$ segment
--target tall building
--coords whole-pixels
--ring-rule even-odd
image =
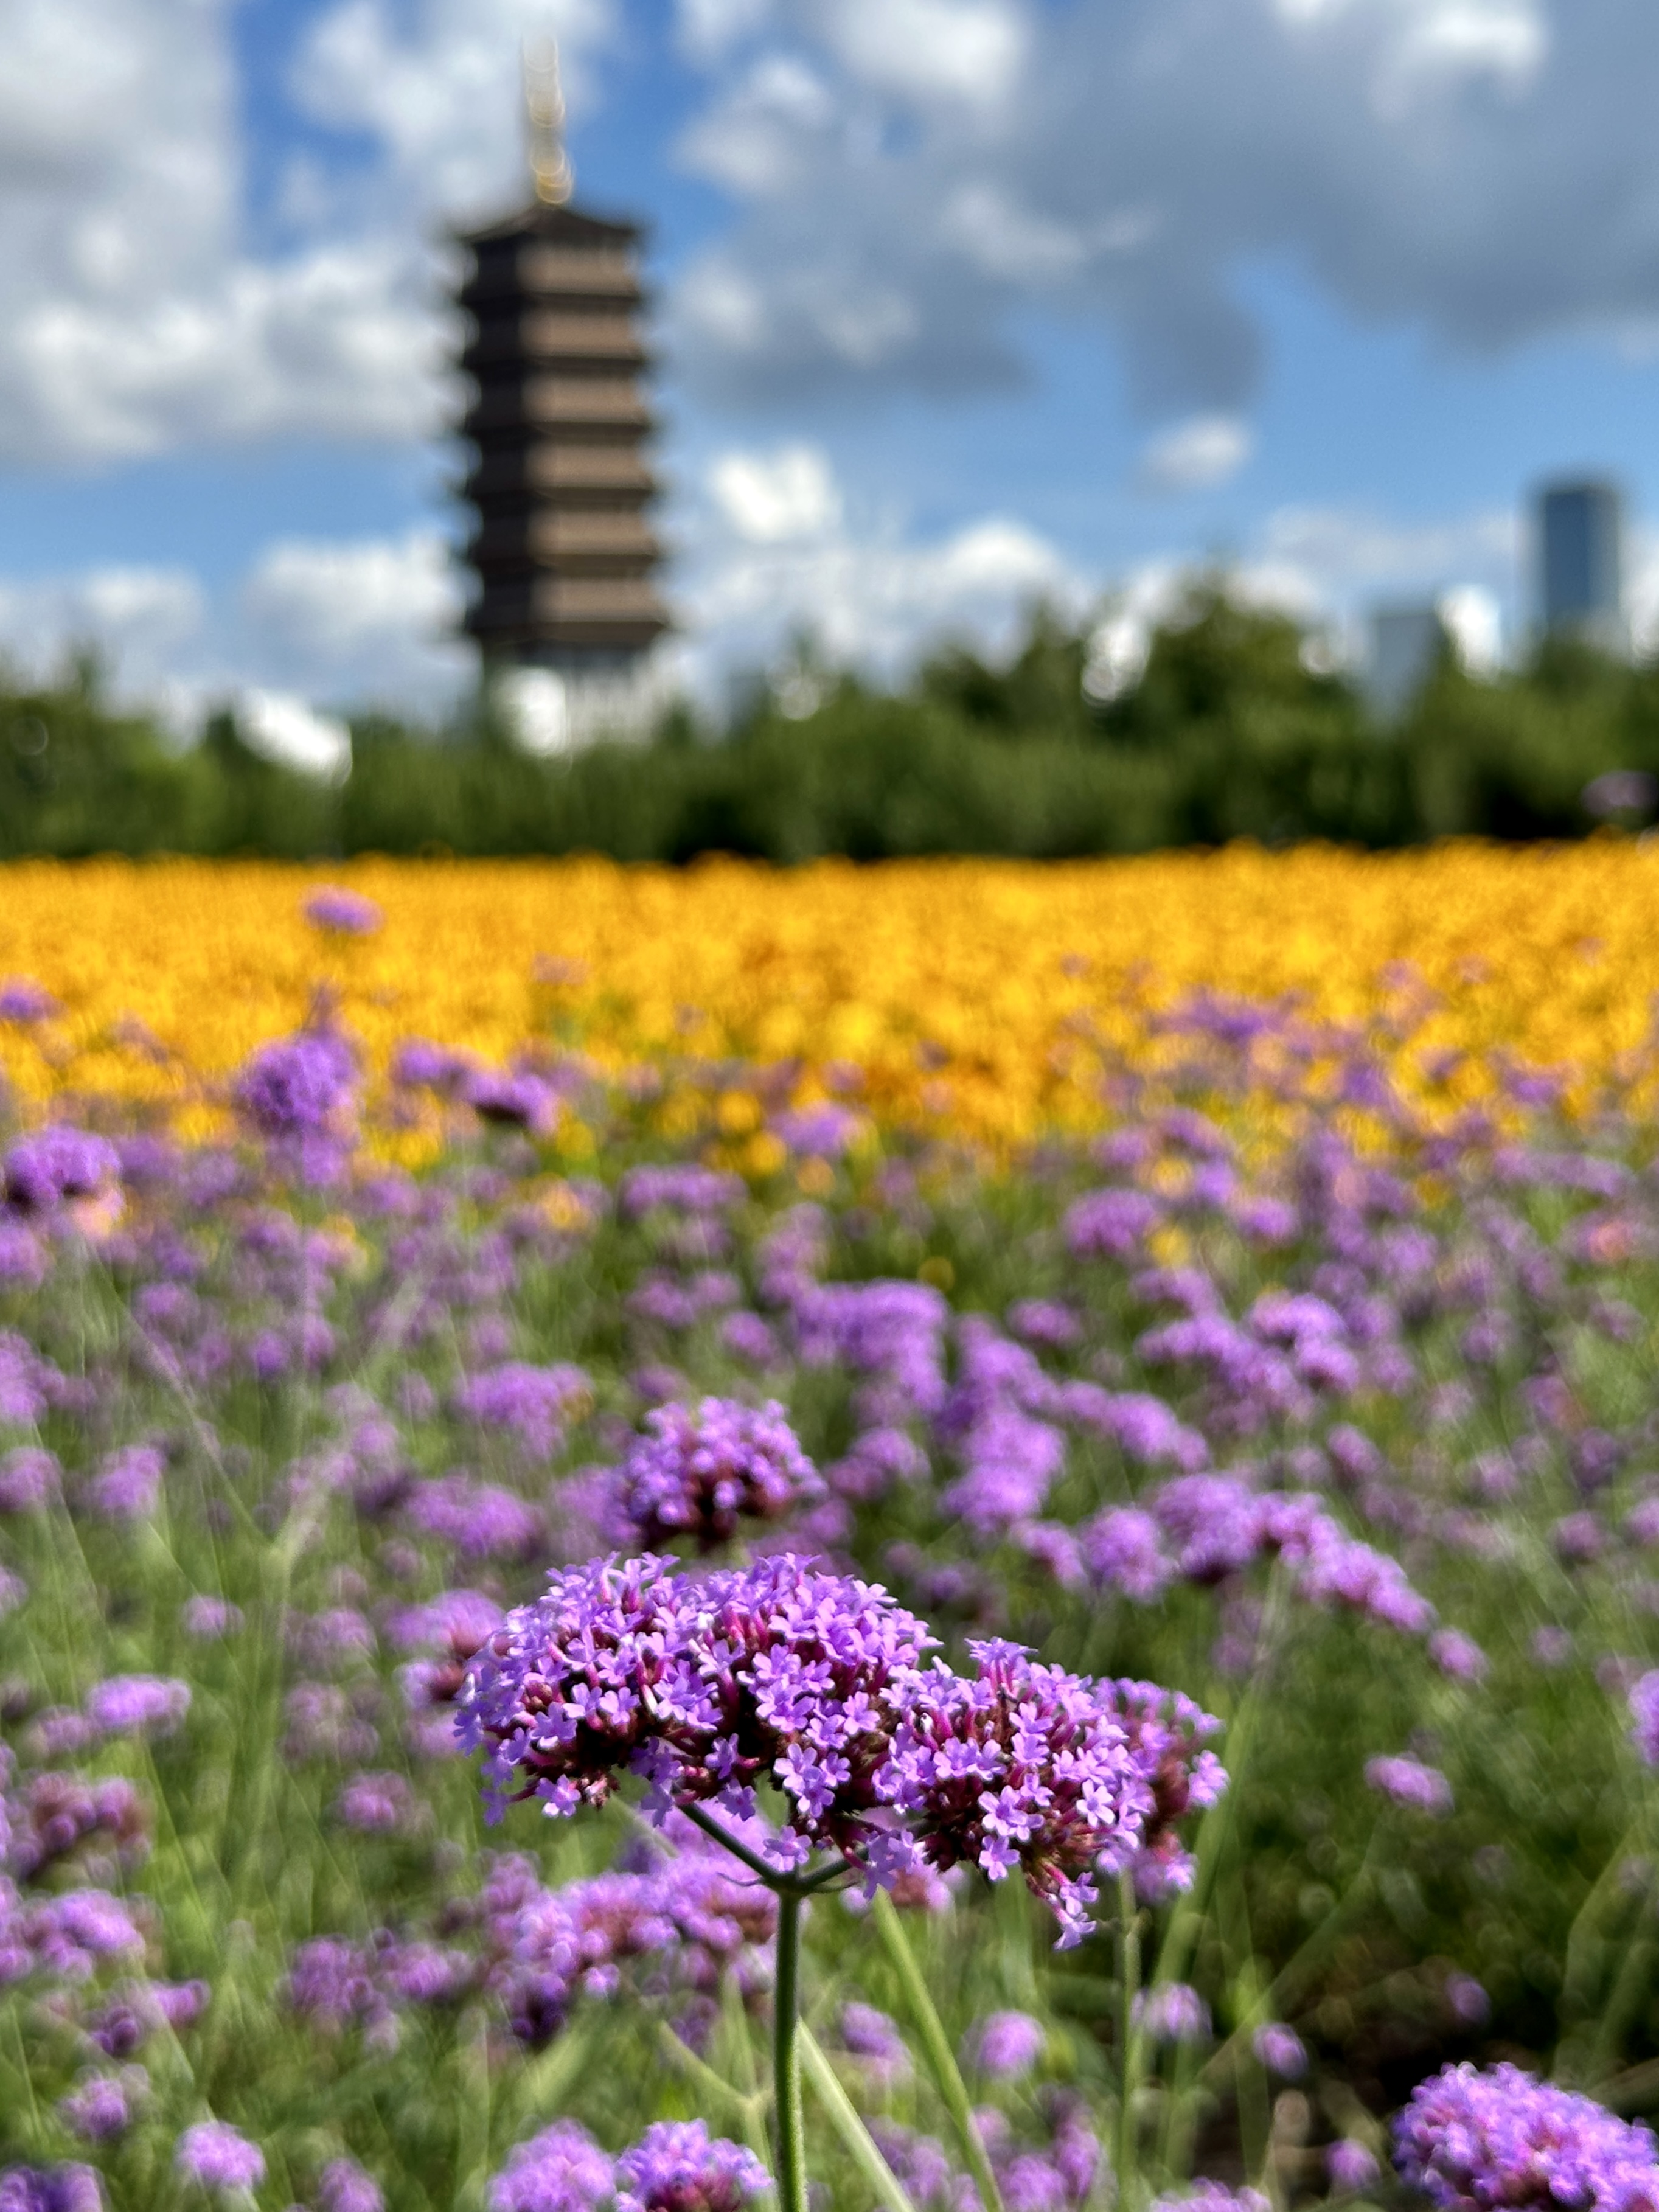
[[[457,298],[471,326],[459,361],[474,389],[460,428],[475,454],[461,492],[476,518],[465,556],[479,586],[464,621],[506,696],[538,698],[544,726],[550,702],[565,744],[641,733],[653,704],[650,648],[670,624],[653,578],[662,554],[647,512],[657,490],[645,451],[653,422],[641,386],[649,362],[640,332],[639,225],[583,213],[569,204],[573,177],[563,149],[556,62],[526,65],[534,198],[506,220],[457,236],[471,263]]]
[[[1546,635],[1574,636],[1616,653],[1627,648],[1627,635],[1623,594],[1623,531],[1621,495],[1615,483],[1593,479],[1553,483],[1541,488],[1537,499],[1537,546],[1541,623]]]
[[[1377,607],[1370,612],[1364,676],[1364,690],[1376,712],[1385,720],[1393,720],[1405,712],[1454,641],[1438,603]]]

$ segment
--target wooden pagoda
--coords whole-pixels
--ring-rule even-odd
[[[656,489],[644,451],[653,422],[641,386],[649,361],[640,335],[639,226],[586,214],[568,204],[572,173],[562,148],[556,64],[526,64],[535,197],[524,210],[480,230],[455,234],[471,262],[457,298],[471,326],[459,361],[474,389],[460,428],[475,455],[461,490],[476,519],[465,556],[478,586],[464,621],[490,666],[554,670],[572,687],[591,678],[614,701],[669,622],[652,578],[662,555],[647,513]]]

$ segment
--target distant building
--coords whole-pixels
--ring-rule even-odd
[[[1577,637],[1615,653],[1627,649],[1628,634],[1624,605],[1622,499],[1618,486],[1603,479],[1556,483],[1541,488],[1537,499],[1537,550],[1541,625],[1546,635]]]
[[[1407,709],[1454,641],[1439,605],[1431,603],[1380,607],[1370,612],[1364,676],[1364,687],[1375,711],[1385,720],[1394,720]]]
[[[653,422],[640,385],[649,363],[637,324],[641,301],[636,224],[583,214],[568,204],[573,179],[561,139],[563,112],[554,59],[526,69],[535,198],[507,219],[457,236],[471,263],[457,297],[472,327],[459,361],[475,388],[460,429],[476,453],[461,493],[476,516],[465,556],[479,587],[464,618],[508,712],[526,722],[524,738],[536,750],[573,749],[599,735],[641,735],[656,703],[649,650],[670,623],[653,580],[661,551],[647,513],[657,489],[644,450]]]

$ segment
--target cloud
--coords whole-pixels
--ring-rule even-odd
[[[464,603],[463,582],[447,544],[433,531],[416,528],[399,538],[327,543],[279,541],[262,553],[242,586],[239,601],[255,665],[285,688],[343,702],[373,700],[429,712],[446,705],[470,679],[475,656],[456,633]]]
[[[918,538],[890,516],[874,514],[844,496],[823,454],[811,447],[786,447],[773,453],[720,454],[708,471],[708,501],[702,526],[685,533],[700,550],[670,583],[684,631],[674,659],[681,678],[704,696],[716,697],[731,672],[774,661],[802,634],[810,635],[831,663],[890,679],[902,676],[921,653],[947,637],[961,637],[993,653],[1012,643],[1031,603],[1044,599],[1079,617],[1093,595],[1090,581],[1055,547],[1014,517],[986,516],[940,537]]]
[[[1180,493],[1215,487],[1228,482],[1249,458],[1254,441],[1249,425],[1230,416],[1212,415],[1192,417],[1152,439],[1144,452],[1139,473],[1145,487],[1154,491]]]
[[[821,536],[841,520],[841,499],[826,458],[817,447],[793,444],[766,455],[734,452],[719,456],[708,471],[708,486],[726,520],[740,538],[750,544],[773,544]]]
[[[521,161],[514,127],[519,34],[556,21],[563,34],[574,100],[587,95],[590,57],[611,33],[610,0],[422,0],[396,15],[379,0],[333,0],[313,21],[295,60],[291,95],[309,124],[310,149],[289,164],[277,195],[277,219],[295,234],[263,250],[251,242],[228,0],[11,0],[0,58],[0,220],[8,248],[0,269],[0,460],[38,464],[119,459],[192,446],[289,435],[403,440],[430,434],[442,419],[445,341],[430,236],[436,220],[510,197]]]
[[[0,654],[28,681],[51,680],[72,651],[88,648],[96,653],[112,673],[141,690],[162,685],[201,634],[208,605],[200,582],[186,570],[168,567],[99,565],[76,574],[22,580],[0,579]]]
[[[777,0],[769,10],[726,15],[725,35],[707,46],[708,124],[687,132],[683,157],[741,196],[738,220],[674,302],[685,362],[705,392],[733,404],[836,387],[948,392],[1006,384],[1020,373],[1019,317],[1034,302],[1095,323],[1118,349],[1133,402],[1152,422],[1246,414],[1261,374],[1261,336],[1238,290],[1239,272],[1272,260],[1292,265],[1362,321],[1408,323],[1475,354],[1570,332],[1632,346],[1659,325],[1659,149],[1646,92],[1659,68],[1659,14],[1618,0],[1079,0],[1062,9],[1029,0]],[[773,122],[776,159],[737,158],[713,126],[784,63],[814,94],[821,119],[788,142]],[[711,289],[742,316],[707,313]]]

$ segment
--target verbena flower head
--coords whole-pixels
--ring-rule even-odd
[[[67,2128],[86,2142],[107,2141],[124,2132],[131,2120],[133,2105],[148,2083],[148,2076],[142,2067],[125,2069],[121,2075],[94,2075],[82,2080],[58,2102],[58,2110]]]
[[[307,1030],[258,1048],[242,1065],[233,1090],[236,1105],[254,1133],[271,1146],[276,1159],[310,1182],[325,1183],[337,1178],[342,1158],[355,1133],[355,1065],[350,1049],[341,1036],[328,1030]]]
[[[1627,1696],[1632,1719],[1631,1739],[1646,1765],[1659,1766],[1659,1668],[1644,1673],[1632,1687]]]
[[[1441,1817],[1449,1814],[1453,1808],[1453,1793],[1446,1777],[1438,1770],[1407,1757],[1378,1756],[1368,1761],[1364,1770],[1366,1783],[1398,1805]]]
[[[1196,1990],[1182,1983],[1167,1983],[1137,1993],[1132,2010],[1136,2022],[1153,2042],[1175,2044],[1200,2041],[1208,2038],[1212,2027],[1209,2008]]]
[[[383,926],[384,914],[377,903],[365,896],[343,886],[322,885],[309,895],[301,905],[304,916],[313,926],[327,933],[362,938],[374,933]]]
[[[1030,2015],[1017,2010],[1003,2010],[990,2014],[970,2033],[969,2044],[973,2062],[981,2072],[997,2079],[1012,2079],[1027,2073],[1042,2051],[1046,2039],[1042,2024]]]
[[[1247,2186],[1233,2191],[1208,2178],[1201,2178],[1185,2191],[1155,2198],[1150,2212],[1269,2212],[1268,2199],[1261,2192]]]
[[[910,2055],[899,2030],[889,2015],[866,2003],[854,2001],[842,2005],[840,2021],[841,2040],[846,2050],[862,2062],[865,2071],[882,2087],[908,2077],[912,2070]]]
[[[64,1216],[91,1236],[112,1227],[121,1212],[122,1199],[119,1157],[112,1145],[97,1136],[61,1123],[35,1130],[16,1140],[0,1159],[0,1195],[13,1213],[49,1221]]]
[[[591,2212],[613,2192],[613,2163],[580,2123],[562,2119],[513,2150],[502,2172],[492,2179],[486,2195],[489,2212]]]
[[[1341,2193],[1357,2193],[1371,2188],[1378,2179],[1380,2170],[1378,2159],[1366,2145],[1352,2138],[1340,2138],[1330,2143],[1326,2153],[1326,2170],[1333,2189]]]
[[[1508,2063],[1484,2071],[1466,2062],[1420,2083],[1395,2122],[1395,2161],[1404,2179],[1446,2212],[1506,2212],[1506,2208],[1578,2208],[1580,2212],[1650,2212],[1659,2201],[1659,2168],[1654,2137],[1645,2127],[1624,2123],[1592,2099],[1544,2083]]]
[[[104,2201],[97,2172],[84,2164],[72,2162],[44,2168],[16,2166],[0,2170],[0,2212],[103,2212]]]
[[[32,978],[14,976],[0,982],[0,1021],[27,1025],[48,1020],[60,1011],[58,1002],[46,988]]]
[[[823,1495],[823,1485],[804,1453],[779,1404],[772,1402],[757,1411],[730,1401],[707,1396],[694,1413],[679,1404],[660,1407],[647,1417],[647,1434],[634,1444],[617,1474],[617,1506],[641,1546],[649,1550],[689,1541],[702,1552],[729,1543],[742,1520],[775,1521]]]
[[[1112,1688],[1034,1662],[1024,1648],[1000,1640],[969,1644],[977,1674],[966,1680],[939,1666],[908,1675],[889,1693],[897,1720],[892,1759],[881,1784],[892,1802],[908,1816],[920,1856],[941,1870],[967,1861],[994,1881],[1017,1869],[1060,1919],[1062,1948],[1076,1943],[1089,1931],[1095,1862],[1109,1849],[1131,1858],[1156,1808],[1152,1761],[1139,1758],[1118,1716]]]
[[[489,1747],[484,1773],[499,1795],[538,1796],[554,1815],[605,1802],[623,1771],[647,1775],[659,1818],[674,1802],[720,1802],[734,1814],[752,1811],[752,1785],[771,1781],[787,1796],[792,1815],[777,1844],[786,1863],[817,1844],[863,1858],[881,1844],[882,1777],[892,1750],[885,1693],[911,1674],[933,1638],[879,1587],[819,1572],[787,1556],[696,1579],[675,1577],[670,1562],[648,1555],[621,1562],[614,1557],[554,1575],[544,1599],[514,1612],[473,1658],[459,1698],[460,1742]]]
[[[319,2212],[385,2212],[385,2195],[373,2176],[350,2158],[342,2158],[329,2161],[320,2174],[317,2192]]]
[[[641,2141],[617,2160],[617,2212],[732,2212],[767,2185],[767,2173],[752,2152],[732,2141],[710,2137],[703,2121],[660,2122],[648,2128]]]
[[[140,1675],[113,1676],[94,1685],[86,1698],[86,1716],[94,1727],[103,1734],[173,1733],[188,1712],[192,1698],[190,1686],[180,1680]]]
[[[244,2190],[254,2188],[265,2178],[266,2166],[262,2151],[236,2128],[222,2121],[210,2120],[188,2127],[179,2136],[175,2148],[174,2166],[182,2176],[214,2190]]]
[[[1270,2021],[1257,2027],[1252,2035],[1252,2048],[1256,2059],[1265,2070],[1286,2081],[1299,2080],[1307,2069],[1307,2053],[1299,2037],[1286,2025]]]

